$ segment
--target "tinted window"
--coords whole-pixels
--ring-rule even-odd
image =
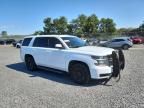
[[[116,39],[112,40],[112,42],[120,42],[125,40],[122,39]]]
[[[36,38],[33,44],[33,47],[46,47],[47,49],[48,45],[48,37],[40,37]]]
[[[62,37],[62,38],[67,45],[71,48],[76,48],[86,46],[86,42],[85,42],[79,38],[77,37]]]
[[[30,42],[32,39],[33,38],[25,38],[22,44],[22,46],[28,46]],[[20,44],[22,41],[21,39],[21,42],[19,41]]]
[[[61,44],[61,42],[56,38],[50,37],[49,40],[49,48],[55,48],[56,43],[57,44]]]

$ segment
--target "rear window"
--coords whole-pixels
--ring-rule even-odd
[[[33,38],[25,38],[22,44],[22,46],[28,46],[30,42],[32,39]]]
[[[38,37],[36,38],[35,39],[33,45],[33,47],[37,47],[50,48],[55,48],[56,43],[57,44],[61,44],[61,43],[57,38],[51,37]]]

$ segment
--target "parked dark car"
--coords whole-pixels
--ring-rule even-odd
[[[5,43],[5,41],[4,40],[0,40],[0,45],[4,45]]]
[[[17,41],[12,43],[13,47],[16,47]]]
[[[20,40],[12,43],[13,45],[13,47],[20,48],[22,41],[23,40]]]
[[[7,44],[12,44],[13,42],[17,42],[13,39],[6,39],[5,42]]]

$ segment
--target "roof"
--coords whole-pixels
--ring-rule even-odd
[[[33,35],[29,36],[24,37],[26,38],[35,37],[75,37],[72,35]]]
[[[112,38],[115,39],[129,39],[131,37],[115,37],[117,38]]]

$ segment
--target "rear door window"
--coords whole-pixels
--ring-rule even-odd
[[[31,40],[33,39],[31,38],[25,38],[22,44],[22,46],[28,46],[29,45]]]
[[[48,37],[38,37],[36,38],[35,39],[33,45],[33,47],[41,47],[48,48]]]

